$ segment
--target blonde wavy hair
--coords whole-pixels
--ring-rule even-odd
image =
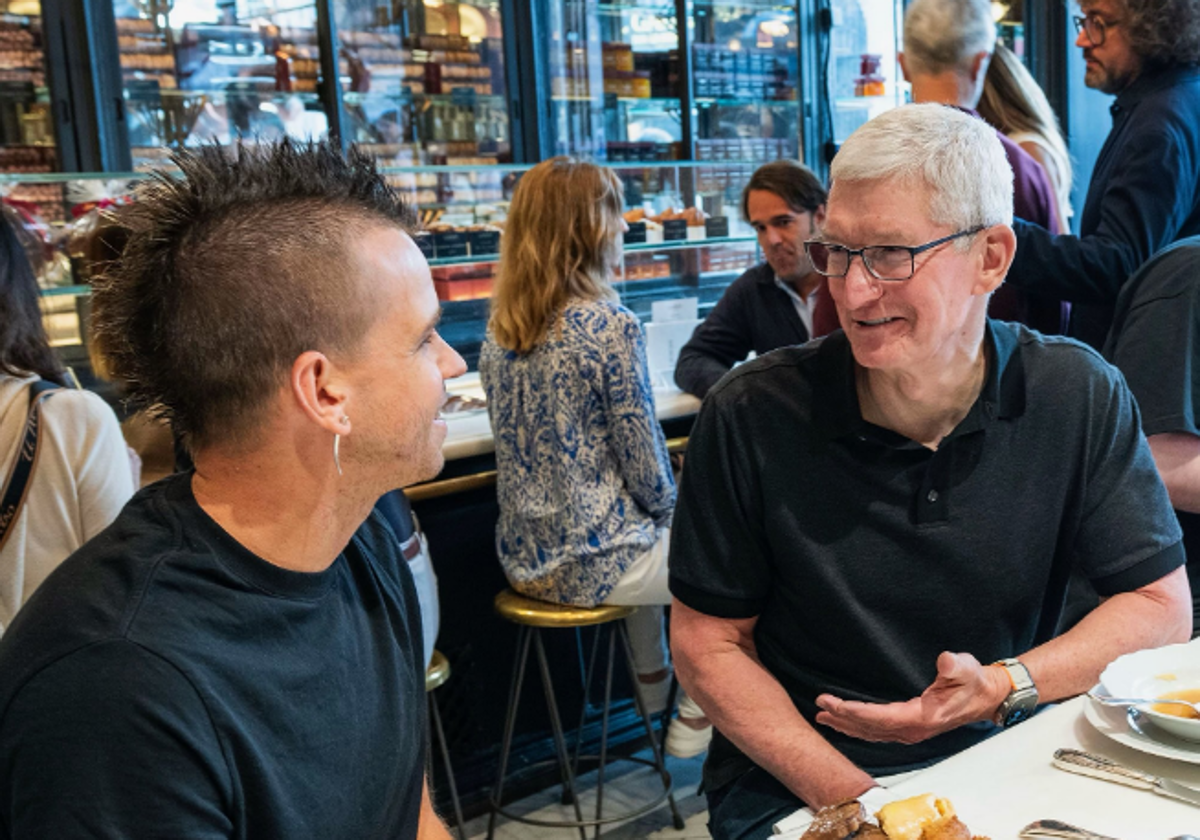
[[[611,170],[562,155],[542,162],[523,175],[515,191],[501,240],[500,259],[491,305],[490,329],[500,347],[526,354],[541,344],[565,303],[573,297],[591,300],[616,299],[610,280],[620,258],[621,215],[624,202],[622,184]]]

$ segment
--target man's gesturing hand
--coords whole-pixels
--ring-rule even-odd
[[[1010,691],[1010,682],[1003,669],[983,665],[971,654],[944,652],[937,659],[937,678],[920,696],[905,702],[879,704],[847,701],[825,693],[815,700],[820,711],[815,721],[851,736],[869,741],[917,743],[970,722],[989,720]]]

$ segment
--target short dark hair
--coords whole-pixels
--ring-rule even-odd
[[[827,190],[810,168],[794,161],[782,159],[763,165],[754,172],[742,193],[741,210],[743,218],[749,222],[748,200],[751,191],[758,190],[770,192],[780,197],[794,212],[814,212],[827,201]]]
[[[1200,65],[1200,0],[1119,0],[1126,10],[1122,24],[1126,29],[1131,47],[1147,66],[1157,67]]]
[[[96,282],[93,329],[132,405],[167,419],[192,452],[218,441],[241,444],[253,438],[260,410],[285,382],[295,357],[307,351],[354,353],[375,316],[366,291],[346,270],[353,237],[380,224],[414,232],[416,215],[386,184],[369,156],[352,148],[347,156],[329,142],[299,144],[286,139],[274,144],[205,147],[172,155],[180,174],[160,173],[137,188],[134,203],[120,216],[129,238],[117,261]]]
[[[20,222],[9,218],[10,211],[6,208],[0,215],[0,371],[11,376],[27,376],[33,373],[43,379],[64,384],[62,367],[50,346],[44,327],[39,301],[39,291],[35,275],[26,250],[18,235],[16,227]]]

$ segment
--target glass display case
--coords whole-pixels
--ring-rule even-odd
[[[54,130],[46,79],[46,56],[44,48],[40,0],[3,0],[0,10],[0,172],[54,172],[58,167]]]
[[[413,0],[380,5],[376,0],[334,0],[348,140],[374,153],[383,165],[488,165],[512,159],[500,9],[497,0],[429,3]]]
[[[303,140],[324,137],[331,122],[317,93],[320,80],[320,51],[317,35],[315,3],[290,0],[113,0],[128,135],[135,170],[150,168],[167,157],[171,148],[214,142],[222,143],[267,141],[287,136]]]
[[[695,0],[692,60],[692,91],[696,117],[696,158],[700,160],[736,160],[762,162],[783,158],[799,159],[798,28],[796,5],[778,0]]]
[[[675,6],[672,0],[540,0],[537,5],[547,37],[547,68],[550,102],[550,128],[553,154],[571,154],[614,163],[630,161],[662,161],[684,157],[680,146],[683,136],[683,118],[679,96],[679,37]]]
[[[829,36],[828,89],[832,118],[832,141],[839,145],[859,126],[883,112],[907,101],[909,93],[897,57],[901,45],[903,29],[903,0],[832,0],[832,29]]]
[[[614,166],[625,187],[627,232],[624,259],[614,285],[622,300],[646,323],[653,371],[662,384],[669,384],[675,357],[697,321],[711,309],[731,281],[761,259],[753,231],[740,218],[729,184],[740,177],[744,164],[659,163]],[[485,330],[503,226],[513,191],[527,166],[498,165],[489,167],[400,167],[384,170],[389,181],[419,208],[424,230],[416,239],[427,257],[439,299],[444,303],[441,331],[474,370]],[[0,176],[0,193],[37,187],[51,197],[42,205],[22,207],[27,236],[43,254],[38,273],[46,322],[53,343],[69,356],[85,358],[88,279],[82,256],[84,243],[101,210],[124,201],[139,177],[63,175]]]

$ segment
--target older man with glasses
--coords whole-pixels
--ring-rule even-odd
[[[1015,222],[1018,246],[1011,276],[1012,285],[1074,301],[1069,334],[1101,349],[1112,323],[1114,304],[1123,285],[1154,253],[1182,238],[1200,234],[1200,66],[1200,12],[1192,0],[1081,0],[1081,13],[1074,18],[1086,67],[1085,82],[1089,87],[1117,96],[1111,107],[1113,126],[1096,162],[1080,220],[1080,236],[1054,235],[1025,219]]]
[[[734,370],[709,392],[696,423],[680,488],[671,552],[672,636],[677,674],[717,728],[704,771],[712,834],[719,840],[766,837],[772,823],[803,804],[819,807],[850,797],[883,798],[873,777],[929,765],[1029,716],[1040,703],[1077,695],[1094,684],[1106,663],[1128,651],[1188,639],[1192,614],[1179,529],[1141,432],[1133,399],[1119,374],[1085,346],[987,318],[988,297],[1003,283],[1013,256],[1012,173],[993,130],[973,117],[942,105],[912,105],[877,117],[854,133],[833,161],[826,219],[819,237],[805,244],[814,268],[826,276],[843,330],[816,342],[767,354]],[[1078,569],[1107,599],[1072,630],[1058,636],[1067,579]]]

